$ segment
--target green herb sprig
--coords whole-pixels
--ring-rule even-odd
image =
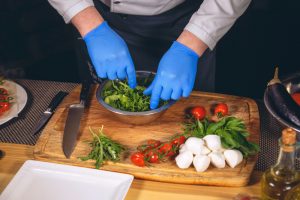
[[[246,127],[242,120],[232,116],[228,116],[223,118],[217,122],[210,121],[206,118],[201,121],[190,117],[189,121],[183,124],[184,135],[188,136],[192,136],[202,138],[207,135],[214,134],[220,136],[222,145],[224,148],[240,150],[245,157],[251,156],[256,154],[259,150],[259,146],[255,143],[248,141],[247,138],[250,134],[246,129]]]
[[[89,143],[91,147],[92,148],[90,153],[85,157],[81,157],[79,158],[83,161],[90,160],[95,160],[95,167],[98,169],[102,166],[105,161],[119,161],[120,159],[120,154],[126,149],[122,145],[112,140],[106,136],[103,132],[103,125],[100,130],[99,128],[99,133],[97,134],[93,131],[91,127],[88,128],[93,136],[93,140]]]

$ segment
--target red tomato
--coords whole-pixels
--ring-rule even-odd
[[[159,145],[162,143],[158,140],[151,139],[147,141],[147,145],[151,148],[155,148],[159,146]]]
[[[204,107],[200,106],[195,106],[197,107],[193,107],[191,110],[191,113],[193,117],[199,120],[205,119],[204,118],[206,115],[206,111]]]
[[[174,141],[170,142],[173,144],[171,145],[178,146],[179,146],[185,142],[186,138],[185,136],[180,136],[178,137],[172,140]]]
[[[159,149],[159,152],[165,154],[169,153],[172,149],[172,145],[169,143],[164,143],[163,146],[162,145]]]
[[[222,117],[228,115],[228,108],[227,104],[223,103],[219,103],[219,105],[218,103],[214,110],[214,114],[220,117]]]
[[[170,157],[176,154],[175,153],[172,149],[171,151],[168,152],[166,156]]]
[[[148,150],[153,149],[159,146],[161,143],[160,141],[152,139],[151,139],[147,141],[147,144],[139,145],[137,148],[138,151],[141,152],[146,152]]]
[[[1,95],[0,93],[0,101],[7,101],[8,100],[8,96],[6,95]]]
[[[132,154],[131,157],[131,162],[136,165],[140,167],[144,167],[145,165],[145,157],[143,153],[139,152],[136,152]]]
[[[158,163],[159,161],[159,157],[157,153],[150,150],[150,151],[145,154],[146,159],[151,163]]]
[[[8,95],[8,91],[4,88],[0,88],[0,95]]]
[[[294,100],[295,102],[296,100],[296,102],[300,107],[300,92],[296,93],[294,93],[291,95]]]
[[[8,110],[10,106],[11,105],[7,102],[0,102],[0,114]]]

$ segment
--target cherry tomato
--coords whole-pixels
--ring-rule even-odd
[[[182,135],[183,136],[180,136],[172,140],[174,141],[170,142],[173,144],[171,145],[178,146],[179,146],[185,142],[186,138],[186,137]]]
[[[295,102],[296,100],[296,102],[300,107],[300,92],[296,93],[294,93],[291,95],[294,100]]]
[[[159,161],[159,157],[157,153],[153,151],[150,150],[150,151],[145,154],[145,156],[148,162],[149,161],[151,163],[158,163]]]
[[[172,149],[172,145],[169,143],[164,143],[163,146],[162,145],[159,149],[159,152],[165,154],[169,153]]]
[[[0,101],[7,101],[8,100],[8,96],[6,95],[1,95],[0,93]]]
[[[0,88],[0,95],[8,95],[8,91],[4,88]]]
[[[204,118],[206,115],[206,111],[204,107],[200,106],[195,106],[197,107],[193,107],[190,112],[191,112],[192,116],[197,119],[200,120],[204,119]]]
[[[8,110],[10,106],[11,105],[7,102],[0,102],[0,114]]]
[[[170,157],[175,155],[175,151],[173,149],[169,151],[166,155],[166,156]]]
[[[151,148],[155,148],[159,146],[159,145],[162,143],[158,140],[151,139],[147,141],[147,145]]]
[[[138,151],[141,152],[146,152],[148,150],[153,149],[159,146],[159,145],[162,143],[158,140],[151,139],[147,141],[147,144],[139,145],[137,148]]]
[[[145,165],[145,157],[143,153],[139,152],[136,152],[132,154],[131,157],[131,162],[136,165],[140,167],[144,167]]]
[[[214,114],[218,116],[218,117],[222,117],[228,115],[228,108],[227,104],[223,103],[219,103],[219,105],[218,103],[214,110]]]

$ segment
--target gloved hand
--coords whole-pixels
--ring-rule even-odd
[[[171,99],[178,100],[181,96],[188,97],[192,90],[195,80],[197,68],[197,64],[199,57],[194,51],[184,45],[180,43],[175,41],[170,48],[164,55],[160,61],[157,72],[156,76],[151,84],[144,92],[145,95],[151,95],[150,104],[150,109],[155,109],[159,104],[160,99],[167,100]]]
[[[110,80],[119,79],[123,79],[128,78],[128,83],[131,88],[134,88],[136,85],[136,78],[134,65],[127,46],[124,40],[114,31],[110,28],[106,21],[88,33],[83,38],[87,46],[88,51],[92,62],[95,68],[97,75],[101,78],[109,78]]]

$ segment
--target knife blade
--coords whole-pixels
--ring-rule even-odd
[[[80,95],[80,103],[70,105],[69,108],[67,117],[64,130],[63,138],[63,142],[62,147],[63,145],[63,151],[66,157],[66,158],[70,158],[71,155],[75,147],[76,142],[78,134],[79,134],[80,124],[81,118],[84,112],[85,107],[88,97],[91,84],[91,82],[87,80],[83,81],[81,90]]]
[[[41,117],[33,129],[33,135],[35,135],[39,133],[39,132],[45,125],[49,120],[53,114],[56,108],[66,95],[68,95],[68,93],[67,92],[59,91],[51,101],[47,108],[43,113]]]

